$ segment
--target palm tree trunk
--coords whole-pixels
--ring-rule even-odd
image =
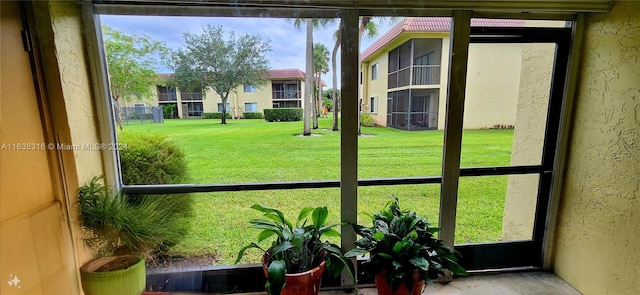
[[[117,109],[116,115],[116,119],[118,123],[121,132],[122,131],[123,131],[122,113],[121,107],[119,101],[120,100],[116,97],[115,101],[116,103],[116,111]]]
[[[307,136],[311,135],[310,121],[311,117],[312,109],[313,82],[313,26],[312,19],[310,18],[306,20],[307,31],[306,48],[306,58],[305,81],[304,104],[304,116],[303,120],[304,122],[303,135]]]
[[[338,31],[336,38],[336,42],[333,49],[332,54],[332,75],[333,73],[332,82],[332,87],[333,109],[333,126],[332,131],[339,131],[338,122],[338,103],[339,103],[337,95],[337,77],[336,66],[337,52],[341,44],[341,40],[340,31]],[[339,28],[342,23],[340,22]]]

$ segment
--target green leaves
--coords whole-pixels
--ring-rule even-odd
[[[318,207],[313,210],[312,216],[312,220],[315,227],[318,228],[322,227],[326,222],[328,215],[328,210],[326,206],[324,207]]]
[[[370,253],[369,259],[365,263],[370,264],[372,269],[386,269],[386,277],[388,285],[398,287],[401,282],[412,279],[414,271],[420,272],[420,276],[424,278],[429,282],[429,278],[434,278],[446,268],[457,274],[462,275],[466,274],[463,268],[457,264],[457,257],[445,243],[435,238],[433,234],[441,229],[430,227],[426,219],[418,215],[414,212],[402,210],[397,197],[386,205],[382,211],[374,213],[372,226],[367,228],[359,225],[354,226],[355,231],[362,237],[354,243],[357,248],[350,251],[345,256],[353,257]]]
[[[262,39],[259,34],[254,35],[244,34],[236,35],[233,31],[226,33],[221,26],[206,25],[200,33],[183,33],[184,43],[182,48],[172,53],[170,65],[174,72],[174,76],[171,82],[173,86],[190,89],[196,88],[203,89],[210,88],[222,98],[223,113],[226,113],[226,104],[229,93],[242,84],[258,86],[266,82],[266,77],[269,70],[269,60],[264,55],[271,50],[270,41]],[[222,120],[223,124],[226,118],[223,114]]]
[[[340,233],[335,229],[340,223],[326,225],[329,215],[327,207],[318,207],[314,208],[308,207],[301,209],[295,221],[296,227],[285,216],[281,211],[274,208],[258,204],[254,204],[251,208],[262,213],[262,218],[250,220],[251,227],[262,230],[258,236],[258,243],[275,236],[270,249],[264,250],[256,243],[252,243],[241,248],[235,263],[239,262],[244,254],[248,249],[255,248],[262,250],[269,256],[267,263],[269,263],[269,277],[265,289],[271,294],[277,294],[282,286],[278,281],[283,270],[290,273],[304,272],[317,266],[323,258],[326,262],[328,273],[338,276],[345,266],[349,267],[351,277],[355,280],[352,263],[342,253],[339,247],[326,241],[322,241],[322,237],[340,237]],[[311,215],[311,223],[306,221]]]
[[[269,265],[268,270],[267,283],[266,281],[265,288],[269,295],[279,295],[284,287],[286,280],[286,265],[284,261],[280,260],[275,260]]]

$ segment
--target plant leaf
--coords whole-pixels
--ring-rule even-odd
[[[267,229],[265,229],[259,234],[258,238],[258,242],[261,242],[266,239],[272,236],[277,234],[276,231],[271,230]]]
[[[423,271],[427,272],[429,268],[429,262],[425,259],[421,257],[414,257],[410,259],[410,263],[412,264]]]
[[[311,207],[304,207],[300,212],[298,216],[296,225],[297,227],[301,227],[301,226],[300,222],[304,220],[313,210],[313,208]]]
[[[321,228],[326,222],[328,215],[328,210],[326,206],[324,207],[318,207],[313,210],[312,217],[313,222],[315,227],[317,228]]]

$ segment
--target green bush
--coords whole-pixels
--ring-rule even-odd
[[[204,113],[204,119],[221,119],[222,117],[222,113],[220,112],[212,112],[210,113]],[[229,112],[226,112],[226,117],[227,119],[231,119],[231,116]]]
[[[175,110],[175,105],[171,104],[167,105],[163,105],[162,107],[164,119],[169,119],[173,118],[174,108]]]
[[[262,119],[263,117],[261,112],[244,112],[243,115],[244,119]]]
[[[127,147],[120,150],[120,161],[123,183],[128,185],[139,184],[176,184],[188,182],[186,158],[180,147],[163,135],[157,135],[130,133],[119,133],[119,140],[121,145]],[[162,238],[154,250],[160,255],[170,247],[178,243],[184,236],[189,229],[189,219],[191,215],[193,203],[192,196],[188,194],[173,194],[169,195],[128,195],[128,201],[134,205],[141,205],[151,202],[162,208],[167,210],[163,228]]]
[[[277,121],[298,121],[302,120],[303,114],[303,108],[276,108],[274,109],[264,109],[264,114],[265,120],[270,122]]]
[[[368,114],[361,114],[360,117],[360,125],[366,127],[375,127],[376,125],[374,120],[372,116]]]

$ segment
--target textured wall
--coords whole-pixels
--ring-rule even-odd
[[[640,182],[640,2],[632,1],[614,2],[611,13],[591,15],[587,17],[581,69],[578,83],[564,185],[557,227],[555,271],[561,277],[584,294],[640,294]]]
[[[546,119],[555,49],[555,43],[538,43],[536,44],[526,44],[523,49],[522,60],[522,65],[513,141],[511,159],[511,165],[539,165],[541,161]],[[515,240],[532,239],[532,234],[538,188],[538,176],[532,177],[510,176],[508,182],[502,232],[502,240]]]

